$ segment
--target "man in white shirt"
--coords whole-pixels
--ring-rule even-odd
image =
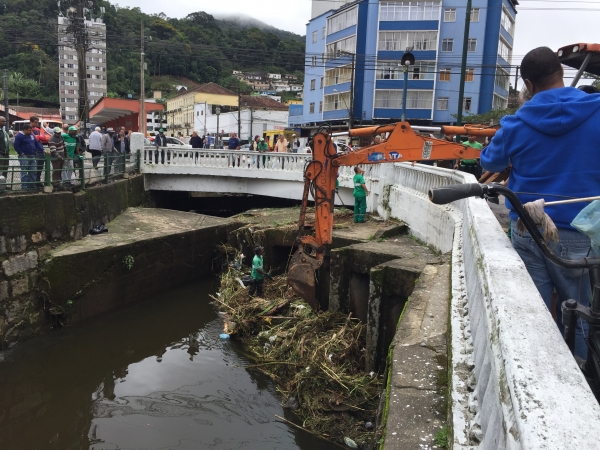
[[[92,155],[93,167],[96,168],[101,157],[102,141],[102,134],[100,133],[101,127],[96,127],[94,131],[90,134],[89,141],[89,150]]]

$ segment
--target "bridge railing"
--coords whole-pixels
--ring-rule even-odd
[[[311,154],[304,154],[246,151],[232,150],[188,149],[144,147],[142,161],[142,166],[152,166],[155,173],[163,167],[233,169],[244,170],[252,169],[285,172],[303,172],[306,161],[311,159]]]

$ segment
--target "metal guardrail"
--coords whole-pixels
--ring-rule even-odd
[[[106,183],[131,171],[139,171],[141,152],[134,154],[128,154],[106,153],[99,157],[88,157],[77,155],[73,158],[54,158],[45,152],[43,156],[31,156],[23,157],[11,156],[7,158],[0,158],[0,191],[5,194],[43,191],[49,193],[56,189],[63,190],[77,187],[84,189],[91,184],[104,181]]]

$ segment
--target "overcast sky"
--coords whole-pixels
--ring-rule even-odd
[[[596,3],[590,0],[578,2],[571,0],[560,1],[552,0],[521,0],[517,10],[516,30],[512,64],[517,65],[525,54],[533,48],[544,45],[554,49],[570,44],[580,42],[600,42],[596,38],[600,20],[600,0]],[[219,0],[212,2],[193,0],[170,0],[166,2],[149,2],[145,0],[116,0],[120,7],[140,7],[145,13],[154,14],[162,12],[171,17],[184,17],[190,13],[203,10],[212,14],[242,13],[282,29],[304,35],[306,22],[310,19],[311,7],[311,0]],[[543,9],[538,11],[530,10],[534,8]]]

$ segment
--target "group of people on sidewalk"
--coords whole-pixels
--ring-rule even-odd
[[[92,154],[93,167],[97,170],[98,162],[103,154],[107,154],[108,164],[107,169],[109,174],[114,161],[118,155],[130,153],[130,145],[126,130],[122,128],[116,136],[113,129],[109,127],[103,135],[99,126],[90,135],[88,146],[84,137],[76,126],[65,125],[52,129],[52,135],[48,141],[48,147],[44,148],[42,143],[38,117],[32,116],[29,124],[25,124],[15,136],[13,145],[18,157],[21,186],[22,190],[33,190],[43,187],[45,180],[42,176],[45,170],[46,155],[50,157],[51,168],[49,168],[52,185],[56,188],[71,187],[72,181],[75,177],[75,170],[83,167],[83,158],[86,150]],[[10,154],[8,134],[4,130],[6,123],[5,117],[0,117],[0,175],[7,179],[10,162]]]

